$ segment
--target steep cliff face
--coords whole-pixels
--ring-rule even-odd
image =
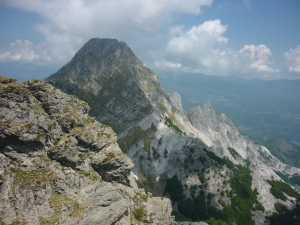
[[[169,94],[164,92],[156,75],[151,71],[143,66],[124,43],[114,40],[92,39],[76,54],[72,61],[46,80],[56,86],[85,100],[91,104],[92,114],[103,106],[106,110],[104,115],[96,115],[98,120],[108,124],[112,123],[117,130],[118,136],[118,143],[122,151],[130,157],[135,165],[131,170],[138,180],[139,184],[158,196],[167,195],[171,198],[174,210],[193,220],[206,219],[222,214],[223,210],[234,215],[243,214],[246,224],[253,224],[252,217],[256,224],[264,224],[265,216],[276,211],[274,203],[279,203],[291,208],[300,199],[290,196],[284,200],[280,199],[272,194],[272,180],[280,183],[280,179],[273,170],[277,170],[289,175],[300,174],[300,169],[287,166],[271,155],[268,149],[241,135],[230,120],[223,114],[219,115],[215,112],[209,103],[185,112],[182,108],[180,96],[176,93]],[[92,84],[94,78],[87,76],[86,81],[82,84],[76,79],[82,75],[83,71],[97,71],[97,85],[104,92],[95,98],[89,96],[96,96],[93,92]],[[90,64],[91,59],[82,64],[73,64],[79,57],[83,63],[85,58],[91,51],[93,55],[109,54],[105,58],[95,57],[94,64]],[[133,99],[127,97],[121,93],[127,93],[129,87],[140,97]],[[123,83],[130,82],[127,86],[117,86],[118,99],[113,84],[124,78]],[[233,216],[227,222],[241,224],[243,219],[235,220]],[[246,206],[242,209],[235,206],[243,201]],[[105,119],[111,117],[110,112],[115,116],[114,120],[109,121]],[[75,91],[70,91],[69,85],[76,85]],[[147,103],[147,111],[139,107]],[[109,80],[108,84],[102,85],[101,80]],[[94,46],[84,51],[85,46]],[[241,193],[242,189],[246,190],[247,194]],[[117,124],[123,124],[122,129]],[[117,74],[115,68],[120,69]],[[107,68],[104,71],[98,68]],[[122,51],[128,53],[123,55]]]
[[[143,91],[137,83],[139,76],[143,76],[148,77],[148,74],[154,73],[145,68],[139,60],[135,56],[129,47],[123,42],[119,42],[114,39],[102,39],[94,38],[84,45],[67,65],[63,67],[56,73],[45,79],[55,86],[63,90],[67,93],[75,95],[88,102],[91,107],[90,115],[95,116],[98,121],[104,122],[113,127],[116,132],[119,132],[140,120],[146,115],[151,113],[152,109],[148,99]]]
[[[229,119],[223,114],[218,115],[209,103],[205,103],[202,107],[199,106],[196,108],[191,109],[186,112],[187,117],[190,121],[193,126],[198,130],[199,136],[204,139],[206,144],[210,146],[220,155],[230,158],[233,162],[237,161],[231,154],[228,147],[235,149],[242,158],[250,161],[255,167],[264,164],[272,168],[273,170],[280,171],[288,175],[299,174],[300,170],[297,168],[289,166],[280,162],[277,158],[273,156],[267,148],[258,144],[252,140],[240,134],[239,132],[230,119]]]
[[[64,93],[49,84],[37,80],[19,83],[14,80],[0,77],[0,173],[0,224],[125,224],[172,224],[171,205],[168,199],[154,197],[138,187],[129,172],[134,166],[131,160],[121,151],[116,142],[117,138],[111,128],[100,123],[87,115],[89,107],[86,103],[73,96]]]

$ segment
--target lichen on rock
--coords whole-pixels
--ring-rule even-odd
[[[55,88],[49,84],[36,80],[20,83],[12,79],[0,77],[0,208],[0,224],[131,224],[131,214],[135,209],[136,202],[132,201],[136,195],[149,197],[154,200],[143,204],[145,211],[145,221],[157,206],[162,204],[165,208],[165,213],[153,217],[149,224],[169,224],[173,221],[170,216],[171,212],[171,205],[169,200],[165,199],[160,200],[147,195],[143,190],[139,189],[130,175],[130,171],[133,166],[132,162],[120,149],[116,142],[117,138],[111,128],[98,122],[94,119],[88,116],[89,106],[84,102]]]

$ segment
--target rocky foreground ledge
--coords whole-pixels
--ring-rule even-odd
[[[36,80],[20,83],[13,79],[0,77],[0,224],[125,224],[173,224],[171,213],[172,209],[169,199],[154,197],[138,187],[129,173],[133,165],[132,161],[122,152],[116,142],[117,138],[111,128],[96,121],[88,115],[89,106],[84,102],[73,96],[67,94],[46,83]]]

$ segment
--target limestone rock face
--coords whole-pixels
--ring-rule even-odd
[[[0,218],[1,224],[94,224],[172,224],[170,200],[163,198],[156,198],[138,188],[129,172],[133,168],[134,164],[120,149],[116,142],[117,138],[111,128],[98,122],[93,118],[88,116],[89,106],[78,98],[64,93],[49,84],[36,80],[20,83],[15,80],[0,77]],[[137,217],[135,212],[142,208],[143,216]]]
[[[91,39],[74,57],[71,61],[57,72],[45,80],[68,93],[77,95],[81,99],[87,101],[91,107],[90,114],[95,116],[97,120],[109,125],[117,132],[118,143],[123,152],[134,162],[134,166],[131,170],[141,186],[158,196],[163,196],[167,181],[175,176],[183,187],[184,200],[194,199],[201,194],[207,206],[212,206],[219,210],[223,209],[224,205],[230,205],[234,194],[230,183],[234,177],[234,170],[240,166],[248,167],[251,171],[250,180],[252,191],[257,190],[256,198],[266,208],[265,213],[258,210],[253,210],[253,217],[257,224],[264,220],[264,216],[275,211],[274,204],[279,202],[290,207],[295,199],[289,199],[283,202],[272,195],[267,180],[281,180],[274,171],[280,171],[287,175],[300,174],[299,169],[285,165],[272,155],[267,148],[258,144],[239,133],[232,122],[223,114],[218,115],[209,103],[187,111],[183,110],[180,96],[176,93],[166,93],[163,89],[157,76],[140,62],[125,43],[109,39]],[[113,166],[109,160],[112,154],[102,151],[90,161],[79,161],[72,157],[73,153],[53,153],[53,157],[64,160],[68,157],[71,168],[86,170],[90,166],[108,181],[112,178],[124,183],[131,183],[125,177],[119,175],[118,169],[109,170],[117,165],[127,171],[131,168],[130,163],[114,152],[115,161]],[[200,181],[199,173],[203,173],[208,179]],[[178,211],[178,201],[173,201],[173,209]],[[81,136],[76,138],[79,146],[82,139],[86,140]],[[232,193],[231,197],[223,193]],[[147,221],[152,221],[147,216]]]
[[[181,97],[178,93],[174,92],[169,94],[168,93],[170,100],[175,108],[182,113],[183,113],[182,103],[181,101]]]
[[[250,161],[255,166],[261,167],[264,164],[268,166],[274,170],[282,172],[285,174],[293,175],[294,174],[300,174],[300,169],[286,165],[281,162],[275,157],[273,156],[267,148],[256,143],[252,140],[246,137],[239,133],[239,132],[230,119],[227,118],[226,115],[222,114],[219,115],[215,112],[210,103],[206,103],[202,106],[199,106],[195,108],[188,110],[186,114],[192,125],[198,130],[199,136],[206,140],[205,143],[214,149],[219,155],[228,157],[234,162],[239,160],[233,157],[228,150],[228,147],[235,149],[242,158]]]
[[[97,120],[105,123],[113,127],[116,132],[122,131],[131,125],[142,119],[146,115],[151,113],[152,109],[148,99],[141,87],[136,83],[139,83],[139,77],[146,77],[150,74],[156,76],[153,72],[146,68],[135,56],[131,50],[124,42],[120,42],[114,39],[102,39],[94,38],[85,44],[76,54],[71,61],[57,72],[46,79],[49,82],[55,86],[70,94],[76,95],[81,99],[87,101],[91,107],[90,115],[94,116]],[[143,86],[147,86],[149,92],[154,92],[155,90],[152,86],[150,89],[148,83]]]

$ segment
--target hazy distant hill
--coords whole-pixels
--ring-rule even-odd
[[[277,80],[267,81],[255,79],[251,80],[247,80],[236,77],[225,77],[178,73],[161,71],[156,71],[166,91],[172,92],[176,90],[181,95],[184,109],[188,109],[203,104],[208,101],[211,103],[218,113],[225,113],[234,123],[241,132],[249,137],[262,143],[276,139],[285,139],[299,145],[300,141],[300,80]]]
[[[283,162],[287,164],[295,166],[299,168],[300,168],[300,147],[291,143],[290,143],[285,140],[279,139],[277,140],[265,143],[265,145],[267,148],[272,150],[272,154],[274,155]]]

